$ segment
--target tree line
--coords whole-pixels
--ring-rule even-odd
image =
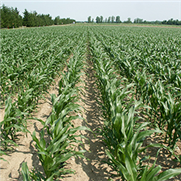
[[[147,24],[160,24],[175,25],[181,25],[181,20],[180,22],[177,18],[177,20],[173,20],[173,18],[169,19],[171,20],[157,21],[159,20],[153,21],[147,21],[140,18],[138,18],[134,19],[133,23],[131,20],[131,18],[129,18],[125,21],[122,22],[120,18],[120,16],[111,16],[107,18],[104,19],[103,16],[97,16],[95,20],[96,23],[131,23]],[[94,18],[90,18],[92,17],[90,16],[88,17],[88,21],[86,22],[90,23],[94,23]]]
[[[97,16],[96,19],[96,23],[121,23],[120,16],[116,16],[116,17],[113,16],[103,19],[103,16],[99,16],[101,17]],[[95,20],[90,18],[92,17],[90,15],[88,18],[88,23],[93,23],[94,21]]]
[[[51,19],[53,18],[49,15],[51,14],[39,14],[35,11],[31,12],[28,12],[25,8],[25,10],[23,13],[24,16],[22,17],[19,13],[18,9],[16,7],[15,9],[11,7],[11,8],[8,7],[4,5],[2,5],[1,9],[0,7],[1,15],[1,28],[17,28],[21,26],[33,27],[44,26],[57,25],[66,24],[70,24],[77,21],[73,20],[75,19],[65,18],[61,19],[60,16],[55,17],[55,19]]]
[[[177,20],[173,20],[173,18],[169,19],[170,20],[158,21],[159,20],[153,21],[148,21],[138,18],[137,17],[134,21],[134,23],[145,24],[160,24],[175,25],[181,25],[181,20],[180,22],[177,18]]]

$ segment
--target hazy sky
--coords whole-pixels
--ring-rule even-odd
[[[98,16],[102,15],[104,19],[110,16],[120,16],[122,21],[126,21],[129,16],[133,22],[134,18],[139,18],[150,21],[155,20],[167,20],[171,18],[181,20],[181,0],[174,1],[174,0],[170,1],[156,0],[146,0],[142,1],[134,0],[130,1],[130,0],[125,1],[121,0],[114,1],[102,0],[83,0],[85,1],[71,0],[64,1],[60,0],[29,0],[1,0],[1,5],[4,4],[9,7],[17,8],[22,16],[25,9],[29,11],[35,11],[39,14],[50,14],[54,18],[59,15],[62,18],[66,18],[70,17],[78,21],[86,21],[89,15],[90,16],[95,19],[97,15]]]

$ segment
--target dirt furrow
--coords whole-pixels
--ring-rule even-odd
[[[88,140],[83,140],[84,144],[82,147],[87,151],[85,154],[86,159],[78,158],[70,158],[66,166],[67,168],[75,170],[75,174],[70,174],[63,176],[62,180],[67,181],[72,181],[76,180],[81,181],[102,181],[108,180],[113,172],[108,166],[107,164],[102,162],[107,159],[106,158],[104,153],[105,147],[102,140],[103,140],[100,134],[96,133],[103,125],[103,120],[101,116],[101,110],[96,100],[100,99],[99,98],[99,93],[95,86],[96,77],[95,79],[92,63],[88,62],[90,63],[85,63],[85,74],[81,78],[84,83],[80,83],[76,86],[82,86],[82,92],[78,103],[83,107],[81,115],[85,120],[74,120],[73,122],[75,127],[80,126],[86,126],[90,128],[94,133],[86,131],[82,131],[78,134],[83,134]],[[29,169],[30,170],[34,168],[42,172],[42,168],[39,161],[38,156],[34,147],[31,135],[28,133],[27,135],[22,133],[19,136],[19,141],[16,143],[20,145],[13,150],[14,151],[9,152],[7,156],[3,156],[8,162],[0,161],[0,181],[12,181],[23,180],[21,174],[21,166],[23,162],[27,162]],[[38,110],[34,113],[33,117],[35,117],[44,121],[47,119],[50,114],[52,109],[50,97],[50,94],[58,94],[58,83],[61,78],[57,78],[54,85],[50,89],[47,95],[45,100],[41,100]],[[28,129],[32,134],[35,130],[37,135],[38,135],[43,127],[41,123],[35,120],[28,120]]]
[[[93,68],[90,62],[85,64],[86,66],[85,73],[82,77],[83,82],[77,86],[83,86],[83,93],[81,96],[79,103],[84,109],[81,116],[85,119],[83,120],[75,120],[74,123],[75,126],[86,126],[90,128],[94,133],[86,131],[82,131],[81,134],[85,136],[88,140],[84,140],[84,144],[83,147],[88,151],[84,154],[87,159],[77,158],[71,158],[68,162],[67,168],[75,170],[75,174],[65,175],[63,178],[64,181],[72,181],[76,180],[83,181],[98,181],[96,180],[103,181],[108,180],[111,176],[112,171],[104,161],[106,160],[105,153],[104,154],[105,147],[102,140],[103,140],[101,136],[96,132],[103,127],[103,119],[101,116],[101,110],[96,100],[100,99],[99,98],[99,94],[98,89],[95,88],[95,83],[96,79],[94,75]]]
[[[19,132],[17,144],[20,146],[14,148],[14,150],[12,151],[7,152],[7,155],[3,155],[2,157],[7,160],[7,162],[3,161],[0,161],[0,180],[3,181],[12,181],[23,180],[20,173],[21,171],[21,166],[23,162],[27,162],[27,164],[30,170],[34,167],[35,169],[39,169],[40,170],[41,168],[38,157],[34,148],[32,138],[30,134],[28,132],[27,135],[24,133],[20,133]],[[41,100],[39,101],[39,105],[37,111],[31,116],[40,119],[44,121],[47,119],[50,114],[52,109],[50,97],[50,94],[58,94],[58,83],[60,78],[57,78],[54,85],[49,89],[49,94],[45,95],[45,100]],[[39,121],[35,120],[27,120],[28,127],[27,128],[30,132],[32,134],[34,130],[38,136],[43,126],[42,125]]]

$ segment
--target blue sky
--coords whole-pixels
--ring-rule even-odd
[[[29,11],[35,11],[39,14],[50,14],[54,18],[59,15],[62,18],[69,18],[67,17],[73,18],[78,21],[86,21],[89,15],[90,16],[95,19],[97,15],[98,16],[102,15],[104,19],[110,16],[120,16],[122,21],[126,21],[129,16],[133,22],[134,18],[139,18],[150,21],[155,20],[167,20],[171,18],[181,20],[181,0],[174,1],[174,0],[170,1],[162,0],[144,0],[140,1],[134,0],[130,1],[130,0],[125,1],[121,0],[110,1],[106,0],[86,0],[82,1],[74,0],[69,1],[55,0],[50,1],[50,0],[9,0],[1,0],[1,5],[4,4],[9,7],[13,7],[13,8],[17,7],[22,16],[25,9]]]

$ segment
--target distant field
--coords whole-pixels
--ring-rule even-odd
[[[115,24],[109,23],[98,23],[100,24],[94,23],[77,23],[74,25],[87,26],[121,26],[136,27],[157,27],[172,28],[181,28],[181,26],[179,25],[172,25],[156,24],[137,24],[131,23],[133,24],[127,23],[113,23]]]
[[[110,23],[98,23],[100,24],[94,23],[75,23],[77,24],[73,24],[57,25],[53,25],[48,27],[56,27],[61,26],[59,27],[68,26],[115,26],[130,27],[153,27],[168,28],[181,28],[181,26],[179,25],[172,25],[156,24],[137,24],[131,23],[133,24],[127,23],[117,23],[119,24],[115,23],[114,24]],[[21,26],[23,27],[16,28],[14,29],[18,29],[33,28],[40,28],[38,27],[29,27]],[[0,29],[2,30],[6,30],[8,28],[2,28],[4,29]]]

